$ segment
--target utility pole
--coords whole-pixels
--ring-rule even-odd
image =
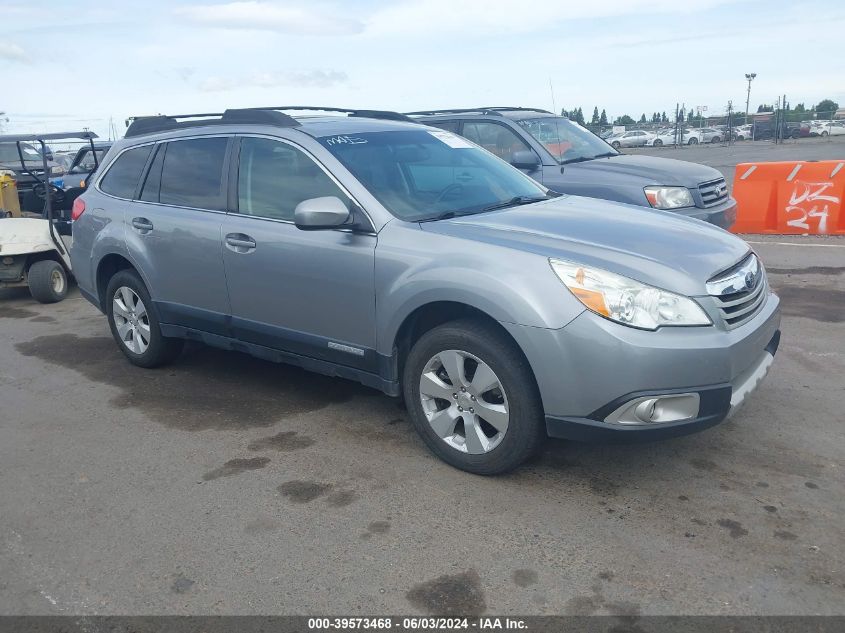
[[[748,123],[749,110],[750,104],[750,96],[751,82],[757,77],[756,73],[746,73],[745,76],[748,83],[746,108],[745,123]]]

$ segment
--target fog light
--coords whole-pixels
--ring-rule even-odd
[[[700,398],[698,393],[687,393],[639,397],[627,402],[607,416],[604,421],[612,424],[633,425],[645,425],[677,422],[696,418],[699,412]]]
[[[11,265],[14,263],[14,259],[11,257],[4,257],[2,261],[4,265]]]

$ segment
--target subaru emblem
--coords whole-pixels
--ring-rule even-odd
[[[754,286],[755,276],[753,272],[748,272],[745,276],[745,284],[747,289],[751,289]]]

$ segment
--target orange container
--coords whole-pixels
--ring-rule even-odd
[[[737,219],[731,230],[736,233],[786,234],[823,234],[840,235],[845,234],[845,211],[842,206],[845,195],[845,159],[838,161],[797,161],[750,163],[743,163],[736,166],[733,195],[737,202]]]

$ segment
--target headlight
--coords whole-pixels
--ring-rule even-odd
[[[694,206],[694,200],[689,190],[684,187],[674,187],[650,186],[644,188],[646,197],[651,206],[658,209],[673,209]]]
[[[653,330],[663,326],[702,326],[711,324],[710,319],[699,305],[692,299],[659,289],[607,271],[556,259],[549,259],[552,268],[558,277],[584,306],[596,313],[618,323],[638,328]]]

